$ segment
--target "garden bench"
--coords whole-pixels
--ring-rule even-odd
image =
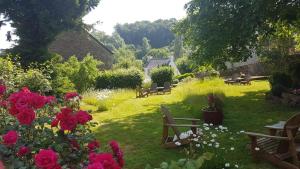
[[[158,91],[157,86],[158,88],[157,83],[152,83],[149,91],[150,94],[154,94],[154,93],[158,94]]]
[[[171,92],[171,83],[169,82],[165,82],[164,85],[163,92],[164,94],[169,92],[170,94]]]
[[[249,136],[251,140],[251,152],[255,160],[263,159],[268,161],[281,168],[286,169],[299,169],[300,163],[298,158],[298,154],[300,151],[300,144],[297,144],[295,139],[300,126],[300,113],[293,116],[285,122],[280,122],[276,125],[264,126],[270,129],[271,134],[269,135],[257,133],[249,132],[244,132]],[[277,136],[277,130],[281,130]],[[285,161],[291,158],[291,161]],[[273,131],[276,130],[276,132]]]
[[[173,117],[170,112],[165,106],[161,106],[161,112],[163,116],[163,129],[162,140],[162,144],[164,148],[174,148],[183,145],[189,144],[192,140],[193,138],[197,138],[200,137],[200,131],[196,128],[201,126],[196,124],[196,123],[200,121],[200,119],[188,118],[173,118]],[[175,122],[180,120],[181,121],[187,121],[192,123],[190,124],[179,124]],[[190,128],[190,130],[186,132],[180,132],[178,128],[183,128]],[[169,133],[170,128],[175,134],[175,136],[170,136]]]
[[[150,93],[149,90],[150,89],[141,88],[143,87],[138,86],[136,89],[136,98],[139,98],[148,97],[149,93]]]

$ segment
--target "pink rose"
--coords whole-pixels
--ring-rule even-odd
[[[80,110],[80,112],[79,110],[76,114],[76,116],[78,123],[83,125],[87,123],[88,121],[92,120],[92,116],[85,111]]]
[[[42,169],[52,169],[60,167],[57,162],[58,162],[58,155],[53,150],[49,149],[41,149],[38,154],[36,154],[34,158],[35,160],[35,164],[37,168]]]
[[[21,125],[31,125],[32,123],[35,119],[35,113],[32,109],[26,108],[28,109],[23,109],[21,112],[16,115],[16,116],[18,120]]]

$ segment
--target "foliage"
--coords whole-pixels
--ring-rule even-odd
[[[113,66],[114,69],[127,69],[132,68],[130,67],[136,68],[143,71],[142,62],[141,60],[136,60],[134,51],[128,48],[122,47],[124,48],[118,48],[120,49],[116,50],[114,54],[115,58],[115,64]]]
[[[213,154],[211,153],[204,153],[203,155],[195,159],[181,159],[177,161],[178,162],[173,161],[169,164],[165,162],[161,163],[159,168],[154,168],[157,169],[200,169],[207,160],[211,160],[213,156]],[[151,169],[153,168],[149,165],[147,165],[145,169]]]
[[[111,36],[106,34],[105,33],[105,32],[94,30],[93,31],[91,34],[98,40],[102,43],[112,51],[116,50],[125,46],[126,45],[124,39],[121,38],[119,34],[115,32]]]
[[[198,61],[203,62],[217,64],[224,64],[225,61],[241,61],[251,57],[254,50],[258,48],[258,38],[265,37],[271,35],[276,29],[277,23],[294,26],[299,30],[299,25],[297,21],[299,21],[299,3],[291,0],[278,3],[275,1],[258,1],[254,0],[244,1],[238,1],[226,0],[222,1],[214,0],[193,0],[185,6],[188,14],[187,18],[181,21],[176,30],[184,34],[187,43],[193,47],[194,55],[193,55]]]
[[[52,91],[51,83],[47,78],[40,70],[36,69],[29,69],[24,73],[19,75],[19,78],[20,82],[18,86],[18,87],[25,86],[29,88],[32,91],[43,93],[48,93],[51,91]]]
[[[194,76],[194,74],[192,73],[187,73],[183,74],[175,76],[175,79],[178,79],[180,81],[188,77],[189,77],[193,78]]]
[[[136,86],[140,86],[142,83],[143,79],[143,75],[141,71],[137,69],[133,68],[129,69],[121,69],[110,71],[105,71],[100,73],[96,80],[96,88],[99,89],[103,89],[122,88],[136,88]]]
[[[174,19],[171,19],[167,20],[158,20],[153,22],[145,21],[136,22],[131,24],[117,25],[115,27],[116,32],[125,40],[126,44],[133,44],[137,47],[138,46],[142,46],[143,44],[143,39],[144,37],[148,39],[149,39],[150,43],[151,46],[155,48],[161,48],[170,44],[174,39],[174,35],[172,31],[171,32],[171,28],[177,21]]]
[[[140,48],[137,52],[137,58],[142,60],[151,49],[152,48],[150,44],[150,41],[145,37],[144,36],[142,46]]]
[[[281,97],[282,93],[286,91],[293,86],[293,82],[291,78],[288,74],[279,72],[276,72],[271,76],[269,81],[271,86],[271,91],[274,96],[276,96]]]
[[[54,39],[57,34],[64,30],[66,30],[76,26],[82,26],[82,18],[85,14],[98,5],[99,0],[91,0],[79,1],[75,0],[63,1],[59,1],[55,0],[51,1],[24,1],[20,2],[16,0],[2,0],[0,3],[0,14],[4,16],[8,21],[12,21],[11,25],[14,28],[16,28],[15,33],[19,38],[17,41],[17,46],[15,46],[13,52],[15,53],[19,53],[21,57],[21,62],[26,65],[32,62],[41,62],[47,60],[47,47]]]
[[[184,52],[183,43],[183,36],[178,36],[178,34],[175,38],[174,43],[174,56],[175,58],[179,58],[183,56]]]
[[[293,87],[296,88],[300,88],[300,63],[296,63],[296,64],[290,66],[289,70],[293,83]]]
[[[189,73],[193,72],[196,68],[196,67],[192,60],[186,56],[185,56],[178,58],[176,61],[177,68],[179,69],[180,73],[185,74],[185,73]]]
[[[200,75],[206,77],[206,76],[213,77],[219,77],[220,75],[220,73],[211,66],[213,65],[202,65],[204,66],[199,66],[198,69],[193,70],[196,71],[196,72],[197,75],[195,76]]]
[[[1,108],[0,114],[3,119],[14,119],[1,121],[1,129],[2,141],[0,145],[0,151],[3,159],[11,168],[29,168],[34,167],[39,169],[54,168],[75,168],[73,169],[89,168],[97,164],[101,168],[110,168],[108,167],[122,168],[124,164],[123,154],[119,147],[118,143],[114,141],[110,141],[111,153],[100,153],[99,146],[99,142],[95,140],[95,137],[90,128],[95,127],[97,123],[91,122],[92,116],[87,112],[79,109],[80,96],[76,93],[66,93],[63,104],[57,104],[55,97],[50,96],[48,97],[32,92],[26,88],[10,95],[7,100],[6,97],[1,97],[1,101],[7,101],[9,106]],[[22,105],[18,104],[22,100]]]
[[[99,66],[103,63],[93,58],[94,57],[88,54],[86,57],[84,57],[82,61],[78,61],[78,60],[75,56],[71,56],[68,60],[64,62],[60,56],[57,56],[51,60],[52,61],[46,63],[46,67],[48,65],[52,66],[46,71],[50,71],[49,73],[54,82],[53,87],[54,91],[59,94],[64,93],[62,92],[74,91],[74,86],[79,92],[83,92],[86,90],[95,86],[95,82],[97,75],[98,77],[99,70]]]
[[[159,59],[168,58],[170,56],[170,52],[167,50],[169,49],[163,48],[156,49],[154,48],[150,50],[149,51],[146,55],[148,57],[152,57],[154,59]]]
[[[174,75],[174,71],[172,67],[167,66],[163,66],[161,67],[153,68],[150,73],[151,73],[151,79],[153,83],[157,83],[159,87],[160,86],[163,86],[165,82],[172,82],[173,76]]]

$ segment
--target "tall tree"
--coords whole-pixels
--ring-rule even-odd
[[[174,55],[175,59],[176,59],[182,56],[183,54],[183,49],[184,51],[183,46],[183,37],[181,35],[177,35],[174,41]]]
[[[125,47],[126,44],[125,43],[124,39],[117,33],[116,32],[111,35],[111,36],[106,34],[102,31],[93,30],[93,32],[91,33],[95,38],[101,42],[106,46],[112,51],[116,50],[120,48]]]
[[[300,10],[300,1],[290,0],[270,0],[266,1],[252,0],[243,1],[239,0],[193,0],[185,6],[188,14],[187,18],[182,21],[177,28],[177,31],[183,32],[188,43],[193,47],[194,55],[198,61],[217,63],[221,64],[227,61],[236,61],[245,60],[251,56],[253,51],[258,48],[258,40],[273,33],[278,22],[284,23],[286,25],[291,25],[299,28]]]
[[[16,28],[15,34],[20,38],[17,42],[17,46],[14,47],[13,52],[20,54],[22,63],[27,64],[33,61],[43,61],[47,59],[47,47],[54,39],[57,34],[64,30],[69,29],[82,24],[82,17],[88,12],[95,7],[96,7],[100,0],[36,0],[0,0],[0,15],[3,14],[6,19],[12,22],[12,27]]]
[[[170,19],[168,20],[158,20],[153,22],[145,21],[136,22],[131,24],[116,25],[115,28],[116,32],[120,34],[120,36],[124,39],[127,44],[133,44],[137,47],[138,46],[142,46],[143,42],[143,38],[145,37],[150,40],[150,45],[155,48],[159,48],[164,47],[170,44],[174,39],[174,34],[171,29],[178,22],[174,19]]]

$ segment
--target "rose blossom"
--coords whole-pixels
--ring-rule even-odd
[[[35,160],[35,164],[37,168],[44,169],[51,169],[60,167],[57,162],[58,160],[58,156],[53,150],[49,149],[41,149],[38,154],[36,154],[34,158]]]
[[[80,99],[81,99],[81,98],[78,93],[74,92],[69,92],[65,94],[65,100],[69,100],[74,98],[77,97]]]
[[[35,119],[35,113],[32,109],[26,108],[24,109],[16,115],[17,118],[21,125],[30,125]]]
[[[94,153],[90,153],[89,156],[89,162],[90,164],[97,163],[101,163],[105,169],[121,169],[121,167],[117,164],[112,155],[113,154],[108,153],[104,153],[98,154]]]
[[[110,142],[110,146],[113,151],[115,157],[116,155],[117,159],[117,160],[121,168],[122,166],[123,168],[124,164],[123,153],[119,146],[117,142],[113,140],[113,141]]]
[[[4,144],[8,146],[12,146],[12,145],[16,144],[16,143],[18,139],[18,133],[16,131],[12,130],[6,133],[6,134],[2,136],[3,142]]]
[[[27,147],[25,146],[21,146],[23,147],[20,147],[17,153],[17,156],[23,156],[29,153],[30,151],[31,150]]]
[[[6,86],[4,85],[0,85],[0,94],[1,96],[5,94],[6,90]]]
[[[94,140],[95,141],[92,141],[88,143],[88,147],[89,151],[93,151],[98,148],[100,147],[100,143],[98,141]]]
[[[88,165],[87,168],[88,169],[104,169],[102,164],[98,162],[97,163],[93,163]]]
[[[76,116],[78,123],[83,125],[87,123],[88,121],[92,120],[92,116],[85,111],[80,110],[80,112],[79,110],[76,114]]]

